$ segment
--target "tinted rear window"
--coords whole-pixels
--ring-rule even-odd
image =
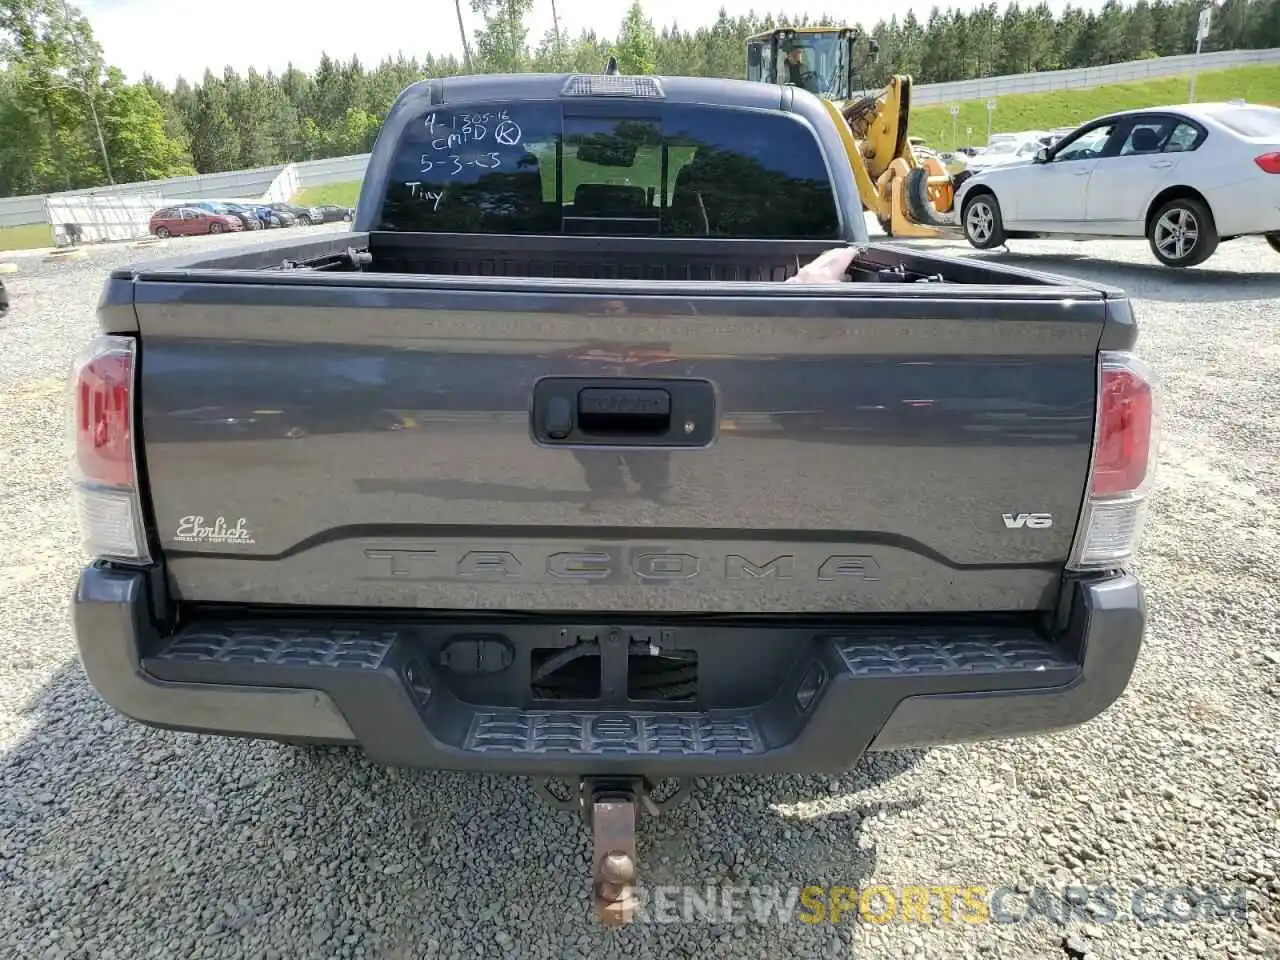
[[[628,234],[653,236],[791,239],[835,239],[840,235],[836,201],[819,144],[807,125],[789,115],[702,106],[666,104],[626,116],[565,114],[558,103],[484,105],[431,113],[410,125],[398,146],[378,229],[402,231],[537,234]]]
[[[1216,111],[1211,114],[1222,125],[1245,137],[1280,137],[1280,109],[1265,107],[1242,107]]]

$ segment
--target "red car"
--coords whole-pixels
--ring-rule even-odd
[[[228,214],[218,214],[192,207],[171,207],[155,211],[150,220],[150,233],[162,239],[172,236],[213,234],[243,231],[243,225],[239,218]]]

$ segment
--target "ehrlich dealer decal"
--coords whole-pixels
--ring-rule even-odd
[[[247,527],[246,518],[239,518],[234,525],[230,525],[225,517],[219,516],[210,524],[206,524],[204,516],[186,516],[181,519],[174,538],[177,542],[225,544],[253,544],[254,541]]]

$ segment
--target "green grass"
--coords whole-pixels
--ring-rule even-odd
[[[1114,111],[1187,102],[1189,94],[1189,75],[1140,82],[1102,86],[1094,89],[998,97],[992,121],[992,133],[1050,129],[1077,125]],[[956,135],[953,143],[950,104],[912,108],[910,125],[912,135],[923,137],[929,145],[944,149],[959,146],[984,144],[987,139],[986,99],[958,103],[960,111],[955,123]],[[1197,78],[1196,97],[1197,102],[1222,101],[1241,98],[1251,103],[1280,105],[1280,66],[1261,66],[1201,73]]]
[[[349,207],[355,206],[361,183],[360,181],[318,185],[304,188],[297,193],[291,202],[298,205],[305,206],[333,205]]]
[[[19,250],[49,247],[53,245],[52,234],[50,225],[46,223],[0,228],[0,251],[9,250]]]

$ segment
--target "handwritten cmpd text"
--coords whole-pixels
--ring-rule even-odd
[[[426,115],[425,126],[431,139],[429,148],[436,153],[452,152],[465,145],[475,143],[490,142],[500,147],[516,147],[522,142],[523,134],[520,124],[505,111],[500,112],[452,115],[433,113]]]

